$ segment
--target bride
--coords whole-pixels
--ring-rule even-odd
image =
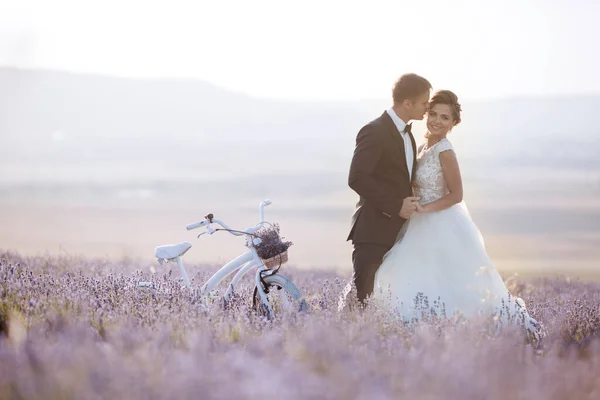
[[[468,317],[494,315],[501,321],[511,320],[521,324],[528,332],[536,334],[540,327],[539,323],[528,314],[522,299],[512,297],[499,274],[494,267],[485,249],[483,238],[471,218],[463,201],[462,181],[456,156],[451,143],[446,137],[450,130],[461,121],[461,108],[455,93],[446,90],[436,92],[430,102],[427,118],[427,142],[418,150],[416,171],[413,187],[415,196],[420,197],[417,210],[403,227],[395,244],[385,256],[375,276],[374,299],[396,312],[406,322],[418,320],[426,316]]]

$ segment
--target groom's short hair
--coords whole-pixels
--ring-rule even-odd
[[[414,73],[408,73],[402,75],[394,84],[392,92],[392,96],[394,104],[400,104],[407,99],[413,99],[426,92],[431,91],[432,86],[428,80]]]

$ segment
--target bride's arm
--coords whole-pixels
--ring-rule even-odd
[[[463,198],[463,188],[459,165],[454,151],[453,150],[439,152],[439,157],[445,181],[449,192],[447,195],[436,201],[423,206],[417,211],[424,212],[441,211],[461,202]]]

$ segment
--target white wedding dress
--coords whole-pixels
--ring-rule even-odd
[[[376,274],[373,298],[392,310],[406,322],[418,320],[427,315],[452,317],[497,316],[496,321],[518,320],[529,332],[536,332],[539,328],[538,322],[529,316],[522,299],[511,297],[504,282],[494,267],[485,249],[483,238],[470,216],[464,202],[438,212],[416,213],[405,223],[394,246],[385,256]],[[451,143],[445,138],[428,148],[426,144],[418,153],[414,186],[415,196],[420,197],[420,204],[432,203],[448,194],[438,154],[444,151],[453,151]]]

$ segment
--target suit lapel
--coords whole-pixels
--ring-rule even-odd
[[[402,163],[407,179],[410,185],[410,177],[408,171],[408,166],[406,162],[406,152],[405,148],[404,141],[401,135],[393,121],[386,111],[384,112],[383,117],[386,122],[389,134],[392,136],[393,140],[397,145],[402,158]],[[415,141],[410,134],[413,148],[414,149],[415,145]],[[414,168],[415,163],[413,163],[413,172]]]
[[[410,133],[410,137],[413,150],[413,164],[411,176],[411,184],[414,180],[416,171],[417,163],[416,159],[417,155],[417,151],[416,142],[412,133]]]

